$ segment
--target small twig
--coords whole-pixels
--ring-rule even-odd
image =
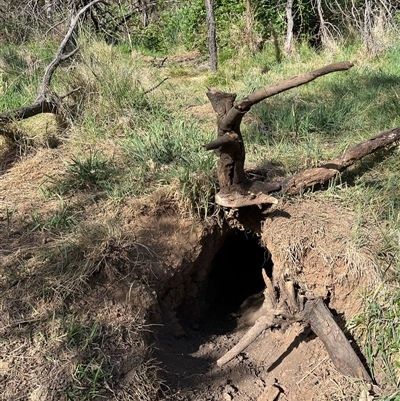
[[[318,366],[328,359],[328,356],[327,356],[324,358],[316,365],[302,378],[296,383],[298,385],[312,373]]]
[[[64,55],[61,57],[61,61],[64,61],[76,54],[80,49],[78,46],[77,48],[76,48],[69,53]]]
[[[81,86],[72,90],[66,94],[62,96],[60,96],[60,98],[61,100],[80,90],[83,88]]]
[[[159,64],[157,67],[159,68],[163,67],[164,64],[168,58],[169,57],[165,57]]]
[[[160,86],[168,79],[170,78],[168,77],[166,77],[156,85],[151,88],[143,93],[146,94],[150,93],[156,89]]]
[[[43,321],[47,319],[47,317],[43,318],[42,316],[42,318],[38,318],[26,319],[17,320],[11,323],[0,328],[0,330],[4,330],[6,329],[15,327],[19,325],[24,324],[34,323],[39,321]]]

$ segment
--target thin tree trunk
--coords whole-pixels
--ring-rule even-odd
[[[294,24],[292,12],[293,2],[293,0],[287,0],[286,8],[287,26],[287,31],[284,49],[287,55],[290,55],[293,49],[293,28]]]
[[[321,0],[317,0],[317,11],[320,23],[319,33],[322,45],[325,46],[329,46],[329,36],[324,18]]]
[[[210,60],[210,67],[211,71],[216,72],[217,70],[217,55],[216,32],[216,28],[214,12],[213,4],[213,0],[205,0],[206,14],[207,23],[208,39],[209,50]]]
[[[253,28],[253,16],[251,0],[246,0],[246,26],[248,41],[250,51],[253,55],[256,51],[256,44],[254,39]]]
[[[141,10],[143,26],[146,27],[148,26],[148,9],[147,0],[140,0],[139,3]]]

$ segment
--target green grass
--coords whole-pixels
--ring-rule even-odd
[[[377,378],[382,379],[382,372],[385,378],[390,382],[393,393],[386,399],[395,399],[392,397],[400,397],[400,392],[399,388],[400,384],[400,290],[397,285],[393,287],[390,292],[385,291],[382,287],[378,287],[374,292],[366,294],[364,301],[364,312],[354,318],[350,325],[362,342],[368,364],[370,366],[372,377],[376,380]]]
[[[103,191],[112,191],[113,187],[117,182],[119,173],[116,168],[112,160],[108,160],[97,152],[90,150],[88,154],[80,157],[72,155],[70,161],[66,163],[66,174],[61,178],[53,175],[47,177],[45,184],[40,188],[45,198],[53,197],[60,198],[66,194],[78,191],[83,192],[95,192],[99,194]]]
[[[71,207],[64,205],[63,202],[60,202],[60,208],[54,214],[49,217],[44,217],[40,215],[37,211],[33,211],[31,217],[30,221],[27,222],[32,231],[39,230],[57,230],[57,231],[69,229],[77,224],[79,212],[75,210]]]
[[[207,214],[209,207],[209,202],[215,189],[215,179],[213,175],[216,160],[214,156],[201,150],[201,146],[209,141],[206,134],[199,123],[192,118],[185,117],[184,120],[181,115],[168,113],[160,115],[150,115],[149,122],[141,129],[133,130],[119,143],[126,155],[126,164],[130,171],[130,176],[133,180],[132,185],[132,193],[136,196],[154,191],[161,186],[179,184],[182,201],[188,200],[190,205],[201,215]]]

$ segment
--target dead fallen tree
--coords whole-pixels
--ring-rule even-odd
[[[79,49],[78,47],[69,52],[66,52],[67,46],[71,40],[81,17],[87,12],[89,8],[103,0],[93,0],[85,6],[80,9],[70,20],[68,30],[57,51],[53,60],[47,66],[40,85],[36,99],[32,104],[20,108],[5,112],[0,114],[0,124],[3,125],[29,118],[42,113],[49,113],[58,114],[61,109],[62,100],[80,88],[78,88],[64,95],[59,95],[51,88],[51,81],[54,73],[61,63],[69,59],[77,53]]]
[[[264,330],[275,328],[285,328],[296,321],[310,327],[323,343],[333,363],[339,372],[345,375],[362,379],[369,383],[373,381],[359,359],[323,301],[321,297],[315,297],[312,293],[300,291],[291,279],[284,277],[275,285],[269,277],[262,271],[265,284],[264,301],[261,310],[265,313],[255,323],[251,329],[247,332],[237,344],[217,361],[217,366],[222,366],[234,358],[251,344]]]
[[[295,195],[312,188],[321,186],[337,176],[349,167],[366,156],[373,153],[378,150],[386,147],[400,140],[400,126],[380,133],[374,137],[360,143],[348,149],[333,159],[315,168],[311,168],[287,178],[281,182],[274,184],[277,188],[271,187],[271,192],[282,189],[284,193],[291,195]]]

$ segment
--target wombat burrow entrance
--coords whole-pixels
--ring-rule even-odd
[[[228,234],[220,249],[216,253],[210,267],[208,275],[205,280],[199,297],[194,303],[185,301],[177,310],[177,315],[182,325],[195,323],[195,327],[208,332],[220,333],[232,330],[234,325],[231,316],[237,313],[244,301],[253,295],[262,292],[265,286],[262,276],[262,268],[270,276],[272,275],[273,265],[269,252],[261,245],[259,237],[253,233],[235,230]]]
[[[162,376],[169,390],[188,392],[206,391],[203,387],[206,381],[213,381],[212,377],[205,378],[215,364],[223,349],[232,346],[237,336],[236,330],[241,306],[245,301],[262,292],[265,286],[262,276],[262,268],[271,277],[273,266],[268,250],[262,247],[259,236],[237,230],[232,230],[225,234],[223,243],[218,245],[219,249],[214,254],[213,258],[207,268],[207,274],[201,284],[196,298],[188,297],[176,308],[175,312],[166,316],[170,319],[164,321],[164,330],[158,339],[158,348],[155,356],[161,363],[163,371]],[[181,400],[193,399],[191,395]]]

